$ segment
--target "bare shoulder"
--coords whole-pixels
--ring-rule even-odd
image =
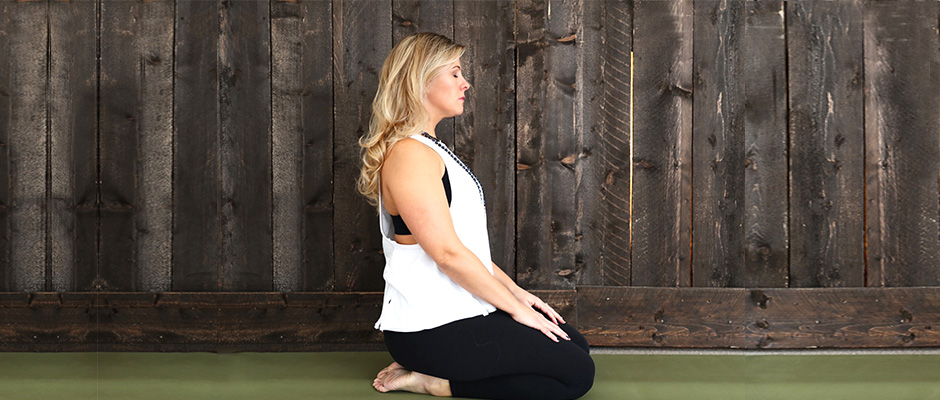
[[[436,151],[415,139],[411,138],[407,138],[395,143],[389,151],[385,159],[384,167],[391,171],[413,170],[415,169],[426,170],[443,166],[443,161]]]

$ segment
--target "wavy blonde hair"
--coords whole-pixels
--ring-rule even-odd
[[[372,114],[368,132],[359,139],[361,150],[362,167],[357,183],[357,190],[366,197],[371,205],[378,207],[378,198],[381,190],[378,178],[388,152],[396,142],[423,131],[423,126],[429,117],[424,107],[423,100],[426,88],[430,81],[443,71],[445,67],[459,58],[465,53],[465,47],[444,36],[428,32],[419,32],[406,37],[393,47],[381,68],[377,92],[372,104]]]

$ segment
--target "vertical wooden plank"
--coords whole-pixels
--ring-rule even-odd
[[[100,238],[103,251],[100,256],[99,277],[111,291],[165,291],[170,289],[170,231],[172,220],[169,207],[171,203],[172,147],[172,30],[166,29],[173,21],[173,3],[168,1],[153,1],[144,3],[122,2],[102,2],[100,109],[100,156],[101,190]]]
[[[98,66],[97,62],[98,2],[70,2],[50,1],[49,32],[49,111],[48,180],[40,178],[28,181],[29,186],[47,181],[48,222],[47,251],[48,268],[47,290],[70,291],[108,290],[109,284],[96,275],[99,266],[98,223],[97,127]]]
[[[45,179],[48,133],[47,96],[48,64],[48,2],[15,2],[4,4],[5,12],[4,36],[7,52],[2,53],[7,86],[4,90],[9,108],[4,107],[5,118],[0,120],[0,126],[3,130],[3,151],[8,156],[4,160],[4,231],[9,240],[5,242],[8,260],[3,272],[4,290],[15,291],[40,291],[45,289],[46,265],[46,236],[44,208],[46,194]]]
[[[298,3],[289,1],[272,2],[272,146],[274,234],[274,286],[276,291],[332,291],[333,268],[332,211],[332,140],[333,108],[331,3],[323,1]]]
[[[938,173],[940,167],[940,142],[937,133],[940,128],[940,57],[938,53],[938,2],[866,2],[864,34],[865,74],[866,196],[867,200],[866,217],[868,269],[867,286],[940,286],[940,269],[935,267],[940,259],[940,228],[938,224]]]
[[[515,276],[515,167],[514,158],[515,96],[513,26],[513,5],[511,1],[486,0],[473,2],[457,1],[454,5],[454,14],[460,16],[455,21],[455,40],[468,47],[461,61],[464,75],[472,87],[467,91],[464,113],[456,118],[456,153],[469,165],[481,182],[487,201],[487,221],[492,261],[511,277]]]
[[[382,270],[384,263],[376,211],[355,189],[361,163],[359,153],[358,139],[367,132],[371,113],[371,103],[377,90],[378,76],[382,63],[392,47],[391,1],[370,1],[367,7],[360,3],[348,3],[337,1],[333,2],[334,116],[334,188],[333,199],[335,207],[334,220],[343,222],[334,225],[334,261],[335,291],[379,291],[383,289]]]
[[[9,143],[11,135],[10,123],[12,119],[14,76],[11,71],[15,57],[11,46],[13,42],[12,37],[16,32],[13,25],[13,12],[19,12],[17,3],[5,2],[0,4],[0,291],[13,292],[12,285],[13,266],[10,262],[10,221],[11,199],[10,152]]]
[[[100,154],[99,168],[100,184],[99,223],[99,237],[101,249],[97,273],[105,291],[135,291],[138,272],[134,253],[138,230],[135,224],[135,212],[138,207],[136,170],[140,120],[138,99],[140,99],[139,55],[133,49],[138,33],[135,28],[135,17],[139,17],[136,2],[101,2],[99,110],[99,128],[98,146]]]
[[[634,69],[634,110],[635,116],[633,142],[633,212],[631,286],[690,286],[690,236],[692,81],[692,1],[636,1],[635,6]]]
[[[744,40],[745,3],[739,0],[695,1],[694,26],[695,93],[693,107],[695,114],[692,135],[694,149],[692,195],[692,282],[695,287],[744,287],[744,277],[745,164],[744,81]]]
[[[272,227],[271,124],[271,89],[270,8],[267,2],[220,0],[219,70],[220,178],[222,246],[221,261],[222,291],[273,291],[272,251],[273,241]]]
[[[304,269],[306,277],[302,291],[332,291],[335,281],[333,264],[335,243],[334,238],[333,168],[334,100],[333,96],[334,78],[333,37],[335,33],[332,24],[332,4],[328,1],[303,3],[305,18],[304,22],[303,61],[305,87],[303,100],[304,152],[304,201],[305,211],[304,234]]]
[[[743,46],[745,55],[742,74],[744,81],[744,170],[744,271],[743,282],[745,287],[787,287],[789,257],[788,248],[788,213],[787,104],[786,37],[785,33],[784,2],[778,1],[745,2],[746,16],[744,26]]]
[[[303,102],[307,83],[304,71],[306,4],[277,0],[271,2],[271,43],[272,171],[273,286],[275,291],[303,291],[308,277],[304,258],[305,210],[303,202],[304,178],[304,133]],[[324,22],[324,17],[313,14],[312,18]],[[326,27],[321,29],[329,36],[329,20]],[[313,7],[320,6],[328,2],[313,2]]]
[[[433,32],[454,39],[455,4],[455,0],[438,0],[434,1],[420,0],[397,0],[392,2],[392,30],[393,46],[406,36],[415,32]],[[457,118],[441,120],[435,129],[435,135],[452,149],[454,149],[454,131]],[[483,6],[487,0],[471,2],[478,6]],[[459,14],[461,19],[466,19],[467,15]],[[456,149],[455,153],[461,156],[460,149]],[[467,57],[463,57],[462,63],[467,61]],[[468,94],[468,104],[470,99]]]
[[[862,16],[859,2],[790,2],[787,12],[787,25],[790,113],[790,274],[789,287],[821,287],[864,286],[864,205],[863,57]]]
[[[218,49],[219,16],[218,3],[205,1],[181,1],[176,3],[177,11],[175,33],[174,127],[173,236],[173,271],[172,278],[174,291],[219,291],[221,287],[219,272],[221,235],[219,223],[220,204],[219,193],[219,101],[217,53]]]
[[[173,73],[174,1],[165,0],[140,3],[136,29],[139,33],[134,47],[137,52],[136,65],[139,69],[140,107],[138,150],[140,155],[137,161],[137,205],[136,214],[137,239],[135,244],[137,275],[136,285],[138,291],[161,292],[171,290],[172,230],[173,217],[172,213],[173,135]]]
[[[575,257],[577,251],[576,164],[581,155],[578,147],[579,135],[575,128],[576,114],[577,61],[579,54],[577,33],[581,22],[578,13],[581,4],[577,1],[549,0],[524,0],[516,2],[517,88],[516,104],[517,126],[517,159],[516,186],[517,201],[516,228],[517,232],[516,277],[522,286],[534,289],[554,289],[573,288],[577,280]]]
[[[10,210],[9,215],[11,284],[12,290],[33,291],[43,290],[49,286],[49,276],[47,232],[47,184],[46,177],[48,157],[49,125],[48,99],[49,95],[48,2],[17,3],[11,18],[10,50],[16,55],[10,58],[10,70],[12,75],[10,120],[8,126],[10,134],[8,141],[9,148]]]
[[[594,156],[581,161],[584,169],[581,196],[582,229],[583,237],[580,252],[584,265],[578,285],[595,285],[625,286],[630,284],[630,191],[631,165],[630,156],[631,114],[633,31],[633,0],[600,2],[584,1],[584,54],[581,68],[585,77],[581,79],[583,90],[581,96],[584,152]]]

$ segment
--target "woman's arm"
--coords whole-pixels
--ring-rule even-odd
[[[553,340],[558,336],[568,339],[564,331],[530,307],[517,300],[513,293],[483,266],[479,258],[460,241],[455,231],[441,181],[443,171],[441,157],[433,150],[415,140],[407,139],[397,142],[387,157],[381,173],[382,180],[400,215],[408,226],[417,242],[446,275],[468,291],[511,315],[516,321],[541,331]]]

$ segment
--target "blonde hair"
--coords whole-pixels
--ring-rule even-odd
[[[396,142],[423,131],[423,125],[429,117],[423,103],[423,97],[428,83],[439,74],[444,72],[445,67],[463,55],[465,47],[444,36],[428,32],[419,32],[406,37],[393,47],[381,68],[377,92],[372,104],[372,114],[368,132],[359,139],[362,165],[357,184],[358,191],[366,197],[371,205],[377,206],[380,192],[379,175],[387,153]]]

